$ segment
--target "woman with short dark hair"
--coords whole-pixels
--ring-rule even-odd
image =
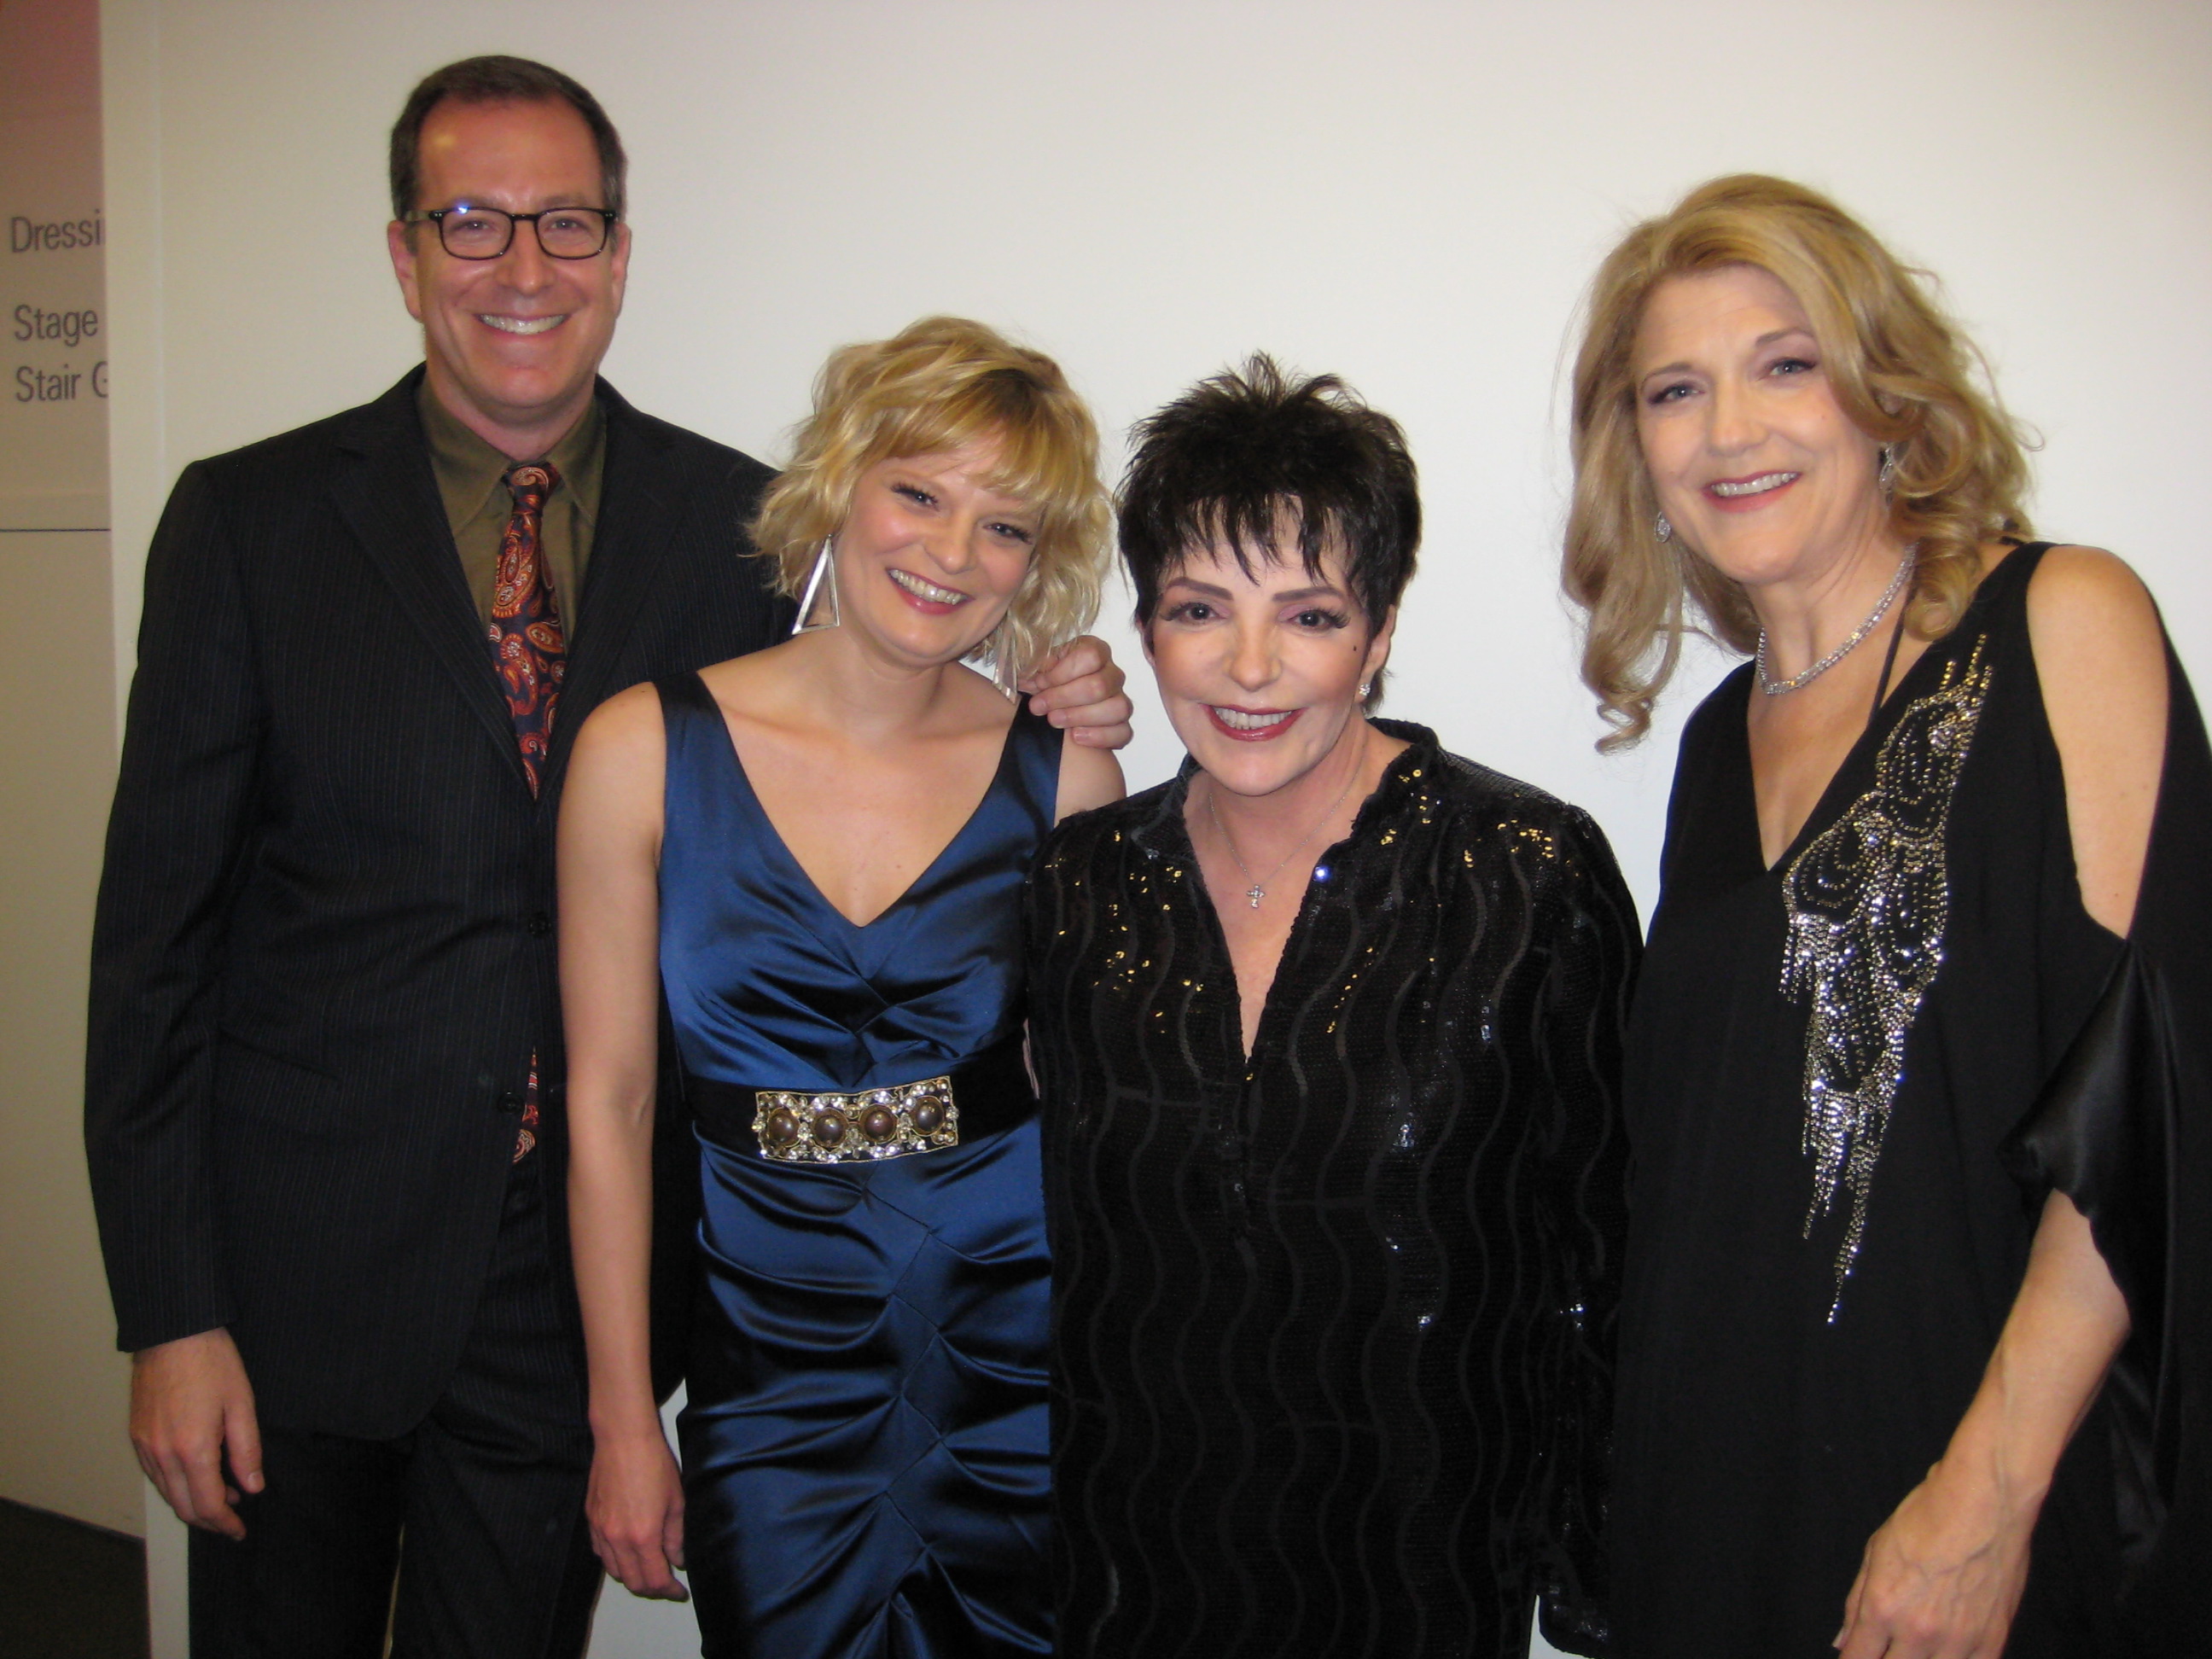
[[[1499,1659],[1526,1653],[1533,1601],[1555,1643],[1597,1653],[1606,1625],[1597,1550],[1626,1160],[1613,1097],[1621,1026],[1638,940],[1633,911],[1602,835],[1577,809],[1447,752],[1423,726],[1369,719],[1420,532],[1415,471],[1398,427],[1328,377],[1295,380],[1260,358],[1206,382],[1141,424],[1122,495],[1121,543],[1159,691],[1192,763],[1175,781],[1062,825],[1039,859],[1030,895],[1032,1044],[1045,1104],[1048,1212],[1054,1248],[1054,1514],[1060,1652],[1074,1656]]]

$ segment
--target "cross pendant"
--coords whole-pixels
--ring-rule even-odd
[[[1256,882],[1245,891],[1252,908],[1258,909],[1265,895],[1265,889]]]

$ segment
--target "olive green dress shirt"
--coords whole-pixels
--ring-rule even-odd
[[[514,504],[501,480],[512,460],[462,423],[437,401],[426,378],[417,395],[421,417],[450,530],[481,621],[489,626],[498,559]],[[541,554],[550,572],[564,636],[572,641],[578,628],[577,606],[599,508],[605,450],[604,418],[596,399],[546,456],[561,481],[547,501],[541,520]]]

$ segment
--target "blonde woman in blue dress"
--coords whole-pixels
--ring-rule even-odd
[[[1020,1048],[1024,1003],[1018,895],[1031,854],[1058,816],[1120,797],[1119,767],[1004,696],[1024,670],[1078,633],[1095,611],[1109,523],[1091,419],[1053,362],[975,324],[939,318],[831,358],[791,466],[765,499],[755,540],[818,624],[781,646],[613,698],[580,733],[560,831],[574,1162],[570,1195],[597,1444],[588,1514],[607,1567],[638,1594],[678,1594],[673,1568],[688,1565],[706,1653],[805,1659],[975,1659],[1051,1650],[1045,1571],[1047,1267],[1034,1100]],[[704,1198],[680,1481],[655,1410],[647,1358],[647,1200],[658,1000],[665,989],[698,1131]],[[999,683],[963,664],[980,653]]]

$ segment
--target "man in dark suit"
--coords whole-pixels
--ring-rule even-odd
[[[581,1650],[599,1576],[580,1512],[591,1452],[562,1217],[562,1063],[554,947],[553,827],[567,751],[585,714],[616,690],[769,644],[792,620],[741,538],[769,470],[742,454],[639,413],[595,376],[621,307],[629,252],[620,143],[592,97],[564,75],[516,58],[449,65],[418,87],[393,132],[392,258],[427,361],[377,402],[185,471],[150,549],[140,652],[96,921],[87,1101],[87,1143],[121,1346],[135,1353],[131,1433],[144,1469],[193,1532],[190,1572],[196,1654],[377,1655],[389,1614],[395,1654],[568,1655]],[[1048,700],[1094,742],[1126,739],[1119,677],[1094,641],[1055,665]]]

